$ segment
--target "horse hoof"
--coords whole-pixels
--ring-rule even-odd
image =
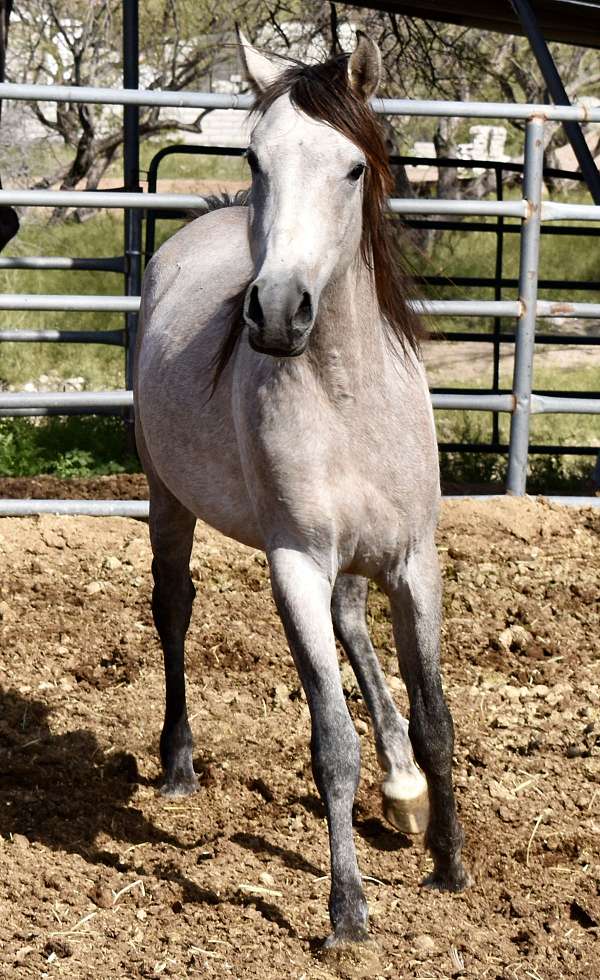
[[[421,834],[426,831],[429,817],[429,801],[426,781],[424,776],[416,769],[414,774],[403,773],[399,776],[385,780],[382,786],[382,801],[384,817],[397,830],[405,834]]]
[[[160,788],[160,795],[166,798],[179,798],[188,796],[194,794],[198,788],[198,778],[194,773],[193,777],[189,777],[167,778]]]
[[[371,941],[368,931],[364,926],[348,927],[338,928],[334,933],[328,936],[323,945],[324,950],[332,949],[340,947],[364,944],[369,944]]]
[[[384,965],[374,943],[369,937],[365,929],[357,931],[355,935],[333,933],[325,942],[320,957],[324,964],[337,974],[339,972],[342,976],[373,977],[382,974]]]
[[[473,880],[465,868],[462,865],[449,871],[434,871],[421,882],[421,886],[431,890],[443,891],[455,893],[461,892],[469,888],[473,884]]]

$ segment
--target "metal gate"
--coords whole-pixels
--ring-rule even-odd
[[[516,321],[513,385],[510,394],[433,393],[433,408],[505,412],[511,415],[506,492],[517,496],[526,492],[530,418],[535,413],[600,414],[600,399],[531,393],[537,318],[567,317],[600,318],[600,303],[549,302],[538,299],[538,272],[541,223],[565,219],[600,222],[600,206],[542,201],[544,128],[545,120],[600,122],[600,110],[580,107],[378,99],[372,104],[377,112],[393,115],[509,119],[526,120],[522,198],[517,201],[389,199],[390,211],[404,215],[486,216],[521,219],[518,295],[514,300],[444,300],[415,302],[415,309],[422,315],[514,317]],[[198,195],[150,194],[135,192],[22,191],[0,190],[0,204],[59,207],[119,208],[126,212],[126,296],[1,294],[0,309],[39,310],[106,311],[126,313],[127,389],[111,392],[43,393],[0,393],[1,415],[64,413],[133,407],[131,369],[139,303],[139,285],[141,273],[141,217],[143,210],[186,210],[200,207],[204,199]],[[135,89],[104,89],[88,87],[21,85],[0,83],[0,99],[9,99],[123,105],[125,109],[142,105],[180,107],[249,109],[252,103],[251,97],[202,93],[142,91]],[[145,517],[149,509],[146,501],[0,500],[0,515],[52,513],[103,514]],[[4,260],[18,268],[28,261],[39,267],[56,268],[55,260]],[[600,498],[559,497],[560,502],[600,505]]]

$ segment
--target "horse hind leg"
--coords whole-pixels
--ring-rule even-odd
[[[426,776],[429,794],[430,814],[425,839],[434,861],[434,872],[424,881],[425,885],[443,890],[459,891],[471,884],[461,858],[464,834],[457,816],[452,780],[452,764],[454,740],[453,721],[442,692],[439,649],[441,611],[441,588],[438,560],[434,542],[430,540],[410,555],[404,568],[385,584],[391,602],[392,616],[400,669],[408,691],[410,706],[409,734],[416,760]]]
[[[150,479],[150,534],[153,556],[152,570],[154,579],[152,602],[153,619],[162,645],[164,659],[166,698],[164,722],[160,740],[160,753],[166,778],[160,792],[166,796],[184,796],[196,791],[197,782],[192,759],[193,741],[187,714],[185,683],[184,645],[195,594],[189,571],[189,564],[196,518],[174,498],[159,481]]]
[[[367,579],[357,576],[339,575],[334,588],[331,607],[335,633],[343,648],[354,671],[373,723],[378,761],[385,774],[381,788],[383,811],[386,820],[401,832],[409,834],[422,833],[426,830],[429,812],[427,784],[422,772],[416,767],[408,732],[408,723],[399,713],[387,687],[385,677],[370,639],[365,615],[368,589]]]

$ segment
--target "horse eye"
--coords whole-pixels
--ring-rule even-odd
[[[257,174],[260,170],[260,167],[257,155],[252,149],[248,149],[245,155],[250,168],[253,174]]]
[[[366,168],[365,164],[361,163],[351,169],[347,176],[350,181],[355,182],[359,180],[361,176],[364,172]]]

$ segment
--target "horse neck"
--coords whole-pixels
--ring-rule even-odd
[[[354,398],[358,390],[363,388],[367,378],[381,376],[386,358],[389,357],[389,345],[384,335],[384,326],[379,308],[372,274],[367,268],[361,256],[357,257],[348,269],[326,286],[320,298],[319,311],[311,337],[308,354],[308,362],[324,386],[334,394],[345,394]]]

